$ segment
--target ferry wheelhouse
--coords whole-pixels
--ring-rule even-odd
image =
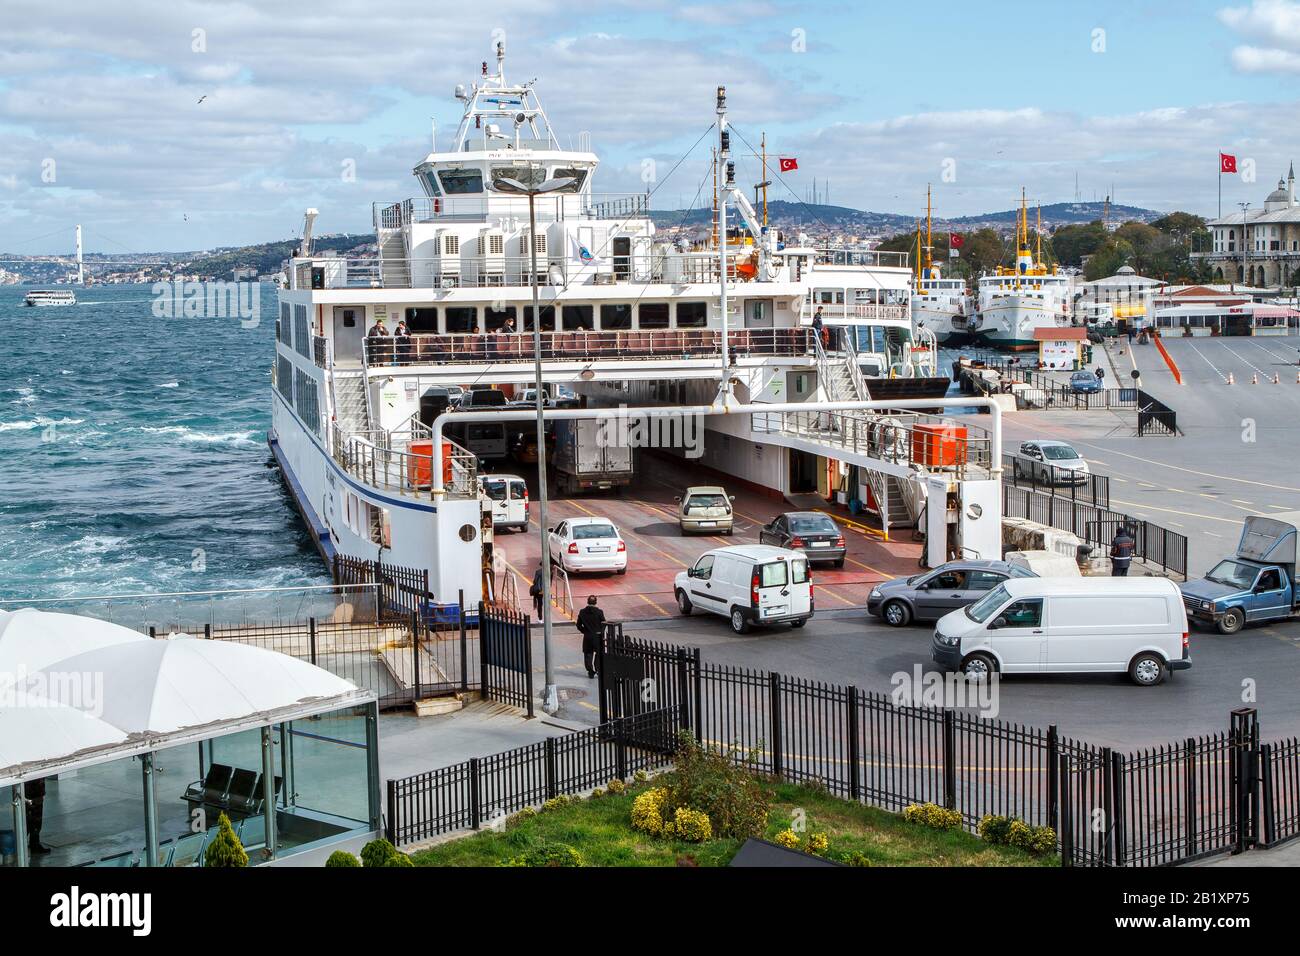
[[[949,381],[934,377],[933,336],[914,337],[910,309],[910,271],[905,254],[819,249],[804,236],[785,236],[764,224],[721,162],[724,226],[727,203],[739,211],[743,226],[698,247],[660,238],[645,194],[611,195],[593,190],[598,157],[580,139],[577,150],[561,148],[533,87],[506,81],[503,46],[497,45],[495,71],[485,62],[475,84],[455,89],[464,111],[453,142],[428,154],[413,168],[421,196],[373,206],[378,252],[364,260],[311,253],[315,210],[308,211],[302,244],[280,290],[270,443],[291,492],[322,552],[428,570],[430,588],[440,601],[479,600],[484,580],[477,467],[507,446],[488,434],[506,426],[479,422],[452,432],[443,449],[440,493],[431,494],[430,397],[483,385],[521,389],[534,383],[533,327],[539,323],[545,382],[573,389],[587,407],[941,396]],[[822,477],[806,442],[740,416],[707,418],[702,464],[779,493],[817,488]],[[551,180],[567,183],[561,192],[534,197],[535,231],[527,200],[515,191]],[[826,336],[815,335],[812,317],[820,310]],[[909,461],[881,466],[906,477]],[[900,429],[919,416],[898,416]],[[541,304],[532,305],[534,275]],[[912,446],[899,439],[896,458]]]

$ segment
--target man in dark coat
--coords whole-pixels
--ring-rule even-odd
[[[592,595],[587,598],[587,604],[577,615],[576,626],[583,635],[582,647],[585,663],[589,678],[596,678],[596,655],[598,654],[605,626],[605,616],[602,610],[598,608],[596,596]]]
[[[30,852],[36,854],[46,854],[51,851],[40,842],[40,834],[43,823],[43,807],[46,791],[46,781],[43,777],[35,780],[27,781],[24,785],[24,795],[27,801],[26,806],[26,820],[27,836]]]
[[[543,603],[544,599],[543,580],[543,571],[541,563],[539,561],[529,592],[532,599],[538,621],[543,620]]]
[[[1136,543],[1126,526],[1121,525],[1111,545],[1110,555],[1113,576],[1127,576],[1133,555]]]

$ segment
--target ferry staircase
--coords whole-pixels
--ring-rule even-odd
[[[856,356],[851,349],[841,352],[829,352],[825,350],[822,343],[817,337],[813,336],[815,354],[818,374],[829,401],[860,401],[868,398],[863,389],[860,373],[856,363]]]
[[[870,469],[863,469],[873,496],[882,515],[885,532],[891,528],[914,527],[919,514],[913,512],[913,505],[919,498],[914,492],[915,484],[897,476]]]
[[[411,284],[410,262],[407,251],[405,235],[401,229],[381,231],[379,248],[380,256],[380,277],[382,286],[386,288],[409,288]]]
[[[343,435],[363,434],[371,430],[365,371],[361,370],[354,372],[341,371],[336,368],[333,376],[335,409],[334,416]]]

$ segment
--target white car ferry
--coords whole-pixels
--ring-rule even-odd
[[[971,302],[965,279],[943,277],[941,267],[933,261],[931,194],[927,187],[927,208],[924,246],[918,229],[917,243],[918,251],[911,306],[914,324],[919,329],[927,330],[940,345],[957,341],[959,325],[964,335],[966,325],[971,313]]]
[[[479,422],[451,432],[434,482],[430,430],[437,395],[476,384],[521,388],[534,382],[533,325],[539,321],[545,382],[574,389],[584,406],[713,404],[720,394],[735,403],[942,396],[949,380],[934,376],[933,336],[913,334],[907,254],[818,248],[801,236],[784,236],[764,224],[733,179],[724,121],[719,142],[720,219],[725,227],[728,205],[739,211],[743,226],[697,248],[659,238],[644,194],[607,195],[592,189],[599,158],[586,148],[561,149],[533,86],[506,80],[503,45],[497,45],[495,71],[485,62],[475,84],[455,88],[464,110],[455,139],[414,166],[420,197],[373,205],[378,253],[364,260],[311,254],[315,210],[308,210],[303,239],[280,290],[270,447],[321,552],[428,570],[430,591],[441,601],[479,600],[483,574],[476,444],[506,426]],[[817,490],[828,473],[807,433],[847,442],[847,430],[811,413],[805,421],[771,426],[746,415],[707,417],[701,464],[778,492]],[[919,415],[895,415],[891,440],[864,427],[852,441],[889,449],[880,472],[844,478],[866,484],[914,476],[905,430]],[[558,181],[559,191],[535,197],[535,231],[524,189]],[[718,88],[718,115],[725,121],[725,90]],[[817,313],[826,339],[813,333]],[[532,305],[534,275],[541,306]]]
[[[1017,257],[1014,269],[999,268],[993,273],[984,275],[978,280],[976,313],[965,326],[968,341],[1009,350],[1037,349],[1034,329],[1070,326],[1070,278],[1042,265],[1041,254],[1034,255],[1030,249],[1026,204],[1022,193],[1022,208],[1017,219]],[[1041,245],[1041,229],[1037,239]]]
[[[63,306],[75,305],[77,301],[75,293],[69,290],[31,290],[25,296],[24,305],[30,307]]]

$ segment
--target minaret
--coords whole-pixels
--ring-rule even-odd
[[[1290,165],[1287,177],[1287,190],[1289,202],[1291,206],[1296,206],[1295,185],[1294,163],[1292,162]]]

